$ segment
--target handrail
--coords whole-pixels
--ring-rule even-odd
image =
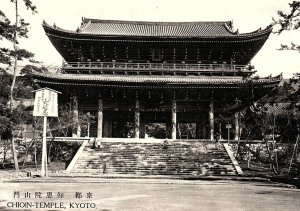
[[[190,64],[156,63],[136,63],[126,62],[128,63],[122,62],[123,63],[117,62],[63,62],[63,69],[110,69],[119,70],[117,69],[124,70],[160,70],[176,70],[174,71],[181,70],[194,70],[217,69],[224,70],[239,71],[243,71],[247,70],[248,65],[241,65],[219,64]]]

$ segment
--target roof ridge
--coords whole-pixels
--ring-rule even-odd
[[[224,25],[230,25],[231,23],[231,21],[183,21],[185,22],[177,21],[140,21],[122,20],[113,20],[101,19],[97,19],[87,18],[83,17],[82,20],[83,23],[87,23],[91,21],[91,23],[107,23],[126,24],[134,24],[141,25],[145,24],[150,25],[184,25],[188,24],[192,25],[203,24],[207,24]]]

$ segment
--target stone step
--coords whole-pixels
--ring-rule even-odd
[[[136,169],[132,168],[108,168],[104,169],[94,168],[82,168],[78,169],[74,169],[73,171],[99,171],[99,172],[111,170],[112,171],[118,172],[125,171],[158,171],[167,170],[167,168],[140,168]],[[217,170],[220,171],[236,172],[232,169],[227,169],[219,168],[217,169],[213,168],[209,169],[199,168],[191,168],[187,169],[172,169],[172,171],[181,172],[186,172],[203,171],[212,172]]]
[[[103,165],[101,164],[110,165],[124,165],[128,166],[133,165],[153,165],[151,166],[158,165],[179,166],[204,165],[215,165],[213,164],[223,165],[223,166],[227,164],[232,166],[231,162],[207,162],[203,163],[197,162],[184,162],[184,161],[179,163],[177,162],[160,161],[156,161],[148,162],[150,161],[145,161],[137,162],[139,161],[125,162],[121,161],[117,162],[105,162],[97,161],[93,162],[87,161],[80,161],[82,162],[77,162],[78,165]]]
[[[102,143],[100,149],[92,149],[91,145],[87,145],[77,162],[72,172],[85,173],[92,173],[101,174],[105,173],[114,174],[131,174],[154,175],[235,175],[236,171],[223,145],[210,143],[206,144],[202,143],[173,143],[169,144],[167,149],[163,149],[163,145],[158,143]]]
[[[127,155],[121,154],[116,154],[118,153],[110,154],[106,154],[100,152],[99,154],[89,155],[82,155],[81,159],[82,158],[91,158],[106,157],[110,157],[112,156],[116,157],[131,158],[144,157],[155,158],[159,157],[166,158],[200,158],[209,156],[213,156],[219,158],[225,157],[225,158],[229,156],[227,156],[223,154],[213,154],[209,153],[205,154],[191,154],[187,155],[183,154],[169,154],[171,155],[161,154],[152,155],[146,154],[125,154]]]
[[[212,170],[221,170],[219,169],[226,170],[235,171],[235,169],[234,168],[230,166],[212,167],[199,166],[195,167],[187,167],[169,166],[131,166],[133,167],[127,166],[79,166],[75,168],[78,169],[97,169],[101,170],[106,169],[113,169],[117,171],[120,170],[126,169],[141,170],[168,169],[173,169],[191,171],[203,169]]]
[[[166,155],[155,155],[155,156],[139,154],[133,155],[126,155],[126,156],[118,154],[109,155],[105,155],[99,154],[100,155],[86,156],[82,156],[79,160],[87,159],[91,160],[104,159],[109,157],[113,157],[125,160],[135,159],[139,159],[143,158],[148,159],[175,159],[182,160],[182,159],[186,160],[190,159],[195,160],[206,160],[209,156],[209,158],[217,160],[220,159],[227,159],[227,156],[221,155],[215,155],[211,154],[205,155],[181,155],[173,156],[175,155],[170,156]]]
[[[208,171],[204,173],[196,172],[157,172],[141,171],[137,172],[137,171],[111,172],[106,172],[104,173],[100,171],[92,170],[94,171],[82,170],[81,171],[75,170],[77,171],[72,171],[72,173],[86,173],[100,175],[105,175],[107,174],[112,175],[127,174],[146,175],[174,175],[178,176],[195,175],[193,176],[210,175],[216,176],[219,175],[228,175],[233,176],[237,174],[234,172],[212,172]]]

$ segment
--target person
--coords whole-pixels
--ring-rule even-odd
[[[166,138],[163,143],[163,149],[167,149],[169,144],[168,139]]]
[[[219,133],[215,133],[214,141],[217,143],[219,140],[220,134]]]
[[[96,149],[100,149],[100,145],[101,145],[100,139],[95,138],[93,144],[93,148]]]

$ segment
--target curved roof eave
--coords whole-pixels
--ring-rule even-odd
[[[141,76],[111,75],[106,75],[74,74],[52,74],[38,73],[37,72],[33,73],[33,78],[40,80],[50,81],[53,80],[57,82],[61,82],[72,81],[75,83],[111,83],[134,84],[157,84],[190,85],[214,85],[218,84],[223,85],[240,85],[245,84],[252,83],[256,85],[268,85],[273,84],[277,85],[282,79],[281,75],[273,77],[256,79],[252,79],[246,80],[241,77],[219,77],[215,76],[211,77],[202,77],[196,76],[192,77],[176,76],[164,76],[166,77],[158,76]]]
[[[230,30],[227,22],[221,22],[225,24],[226,30],[230,31],[232,35],[222,35],[200,36],[195,36],[197,35],[191,36],[146,36],[115,34],[98,34],[78,32],[69,30],[66,30],[55,26],[51,26],[44,21],[42,25],[47,35],[54,36],[67,39],[86,40],[92,40],[104,38],[117,38],[128,39],[132,38],[139,39],[149,39],[153,38],[170,39],[198,39],[217,39],[236,40],[234,41],[243,40],[249,40],[260,37],[265,37],[267,38],[272,31],[272,27],[268,27],[262,30],[259,29],[255,31],[247,33],[237,34],[239,33],[234,33]],[[181,23],[184,24],[184,22]]]

